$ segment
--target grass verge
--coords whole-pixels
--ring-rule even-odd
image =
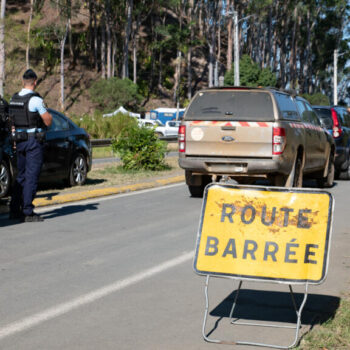
[[[105,147],[93,147],[92,152],[92,156],[94,159],[103,158],[107,158],[116,156],[113,153],[111,146],[107,146]],[[178,143],[176,142],[169,142],[167,146],[167,151],[170,152],[178,151]]]
[[[350,350],[350,293],[341,299],[340,305],[336,313],[334,318],[329,320],[321,325],[318,325],[311,330],[302,340],[300,344],[297,348],[297,350]]]
[[[128,185],[144,182],[153,181],[159,179],[182,175],[185,173],[178,165],[178,157],[167,157],[166,162],[169,167],[167,170],[155,171],[126,171],[122,169],[119,163],[109,164],[102,164],[97,167],[93,167],[92,171],[88,172],[88,177],[86,183],[82,186],[70,187],[66,187],[61,183],[54,183],[42,184],[40,187],[40,195],[47,195],[53,192],[56,194],[61,194],[92,190],[100,188]]]

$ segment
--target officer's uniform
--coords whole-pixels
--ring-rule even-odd
[[[9,113],[16,131],[15,141],[16,140],[17,165],[18,173],[14,188],[10,205],[11,212],[17,216],[23,215],[28,216],[33,215],[34,206],[32,203],[36,194],[38,180],[43,161],[43,146],[45,125],[42,120],[41,115],[47,112],[46,108],[40,95],[29,89],[22,89],[20,92],[15,94],[11,99],[9,105]]]

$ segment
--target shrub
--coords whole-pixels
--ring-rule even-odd
[[[330,105],[329,98],[325,95],[320,92],[316,93],[311,95],[306,93],[301,95],[303,97],[312,105]]]
[[[116,109],[121,106],[132,109],[137,109],[143,97],[138,93],[138,86],[128,79],[120,79],[115,77],[111,77],[113,78],[99,80],[93,83],[89,91],[92,101],[97,104],[99,108],[103,111],[112,111]]]
[[[121,159],[123,168],[126,170],[162,170],[168,168],[167,164],[165,162],[165,158],[167,146],[165,142],[158,139],[153,129],[145,126],[129,125],[121,131],[121,132],[118,138],[112,142],[112,148],[114,152],[118,153]]]
[[[120,113],[114,116],[110,117],[102,117],[102,113],[95,112],[93,116],[85,115],[82,117],[73,117],[72,120],[80,127],[85,129],[90,135],[92,139],[117,138],[121,131],[123,129],[129,125],[137,125],[136,119],[127,115]]]
[[[253,60],[247,55],[243,55],[240,61],[240,85],[253,87],[258,86],[263,86],[265,87],[270,86],[272,87],[276,85],[276,75],[272,72],[270,68],[266,68],[260,69],[258,64],[253,62]],[[232,69],[226,72],[224,79],[224,84],[230,86],[234,86],[234,64]]]

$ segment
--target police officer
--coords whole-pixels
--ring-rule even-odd
[[[38,222],[43,221],[42,217],[34,212],[34,208],[33,201],[36,194],[38,180],[43,161],[43,144],[45,137],[45,129],[52,124],[52,116],[47,110],[42,99],[38,93],[34,92],[37,82],[37,74],[31,69],[27,69],[23,75],[23,89],[12,97],[9,104],[9,113],[12,123],[13,137],[16,144],[17,162],[18,175],[14,187],[10,205],[10,219],[20,219],[25,222]]]

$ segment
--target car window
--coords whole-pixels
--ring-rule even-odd
[[[59,131],[68,130],[69,128],[69,124],[67,120],[60,116],[55,113],[51,112],[52,118],[52,123],[48,130],[51,131]]]
[[[296,100],[296,104],[300,114],[301,118],[302,121],[307,123],[311,122],[309,115],[309,114],[305,105],[303,101],[299,100]]]
[[[331,110],[326,108],[317,108],[317,107],[313,109],[316,111],[316,112],[319,118],[320,118],[327,129],[332,129],[333,127],[333,122],[331,114]]]
[[[341,120],[342,126],[350,127],[350,117],[348,112],[343,108],[335,108],[336,111]]]
[[[319,126],[321,125],[319,120],[316,114],[316,113],[312,107],[306,102],[304,102],[305,105],[309,115],[310,122],[315,125]]]
[[[168,123],[169,127],[176,127],[177,125],[177,123],[175,122],[170,122]]]
[[[269,92],[263,91],[258,91],[220,90],[214,90],[212,91],[201,91],[195,96],[187,110],[185,117],[186,120],[215,120],[222,121],[226,120],[249,121],[274,121],[274,115],[272,99]]]
[[[279,93],[275,93],[275,97],[278,104],[280,110],[282,114],[282,118],[284,119],[291,120],[300,120],[300,117],[298,113],[296,105],[293,99],[290,95]]]

